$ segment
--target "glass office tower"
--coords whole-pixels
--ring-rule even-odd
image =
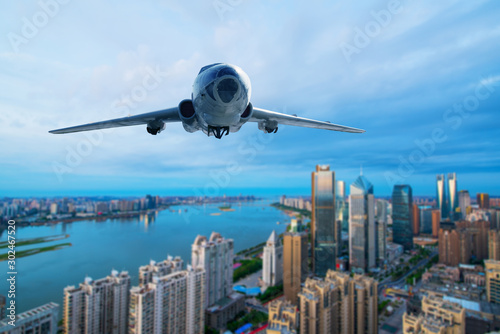
[[[392,214],[393,222],[393,242],[402,245],[405,250],[411,250],[413,247],[413,236],[412,225],[413,227],[412,218],[413,218],[412,211],[412,188],[408,185],[395,185],[392,194],[392,202],[393,210]]]
[[[340,224],[337,223],[335,211],[335,173],[331,171],[328,165],[318,165],[315,172],[312,173],[312,217],[311,221],[312,231],[312,247],[313,269],[314,274],[319,277],[325,277],[328,269],[335,270],[336,260],[339,253],[341,238]]]
[[[369,268],[375,267],[377,251],[376,246],[375,215],[375,201],[373,193],[373,185],[362,175],[350,186],[349,207],[349,257],[351,270],[363,273],[367,272]]]
[[[437,207],[441,212],[441,218],[446,220],[449,216],[448,209],[446,192],[445,183],[445,179],[444,175],[440,174],[442,175],[437,175],[436,179],[437,191],[436,195]]]
[[[457,179],[456,173],[449,173],[448,176],[448,204],[449,216],[452,221],[458,220],[459,218],[457,214],[457,209],[459,206],[458,198]]]

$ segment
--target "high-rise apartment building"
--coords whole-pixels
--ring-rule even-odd
[[[285,299],[295,305],[297,304],[297,296],[301,289],[301,283],[306,279],[308,272],[308,238],[307,233],[303,232],[300,222],[292,219],[292,227],[290,231],[285,233],[283,238],[284,242],[283,281]]]
[[[473,222],[465,221],[460,221],[453,224],[453,223],[448,226],[442,226],[439,232],[439,262],[451,266],[456,266],[459,264],[468,264],[472,256],[477,260],[483,260],[488,258],[488,240],[489,222],[485,221],[477,221]]]
[[[263,279],[264,283],[268,286],[273,286],[277,285],[281,283],[283,279],[283,247],[275,231],[273,230],[265,245],[263,253]]]
[[[393,240],[393,242],[402,245],[405,250],[410,250],[413,248],[413,244],[412,217],[413,219],[412,210],[413,199],[412,196],[412,188],[408,185],[395,185],[393,190],[392,197]]]
[[[487,298],[488,302],[500,304],[500,261],[490,260],[485,260],[486,285]]]
[[[432,334],[436,333],[445,334],[465,334],[465,328],[466,318],[465,309],[458,304],[444,300],[440,297],[434,295],[424,296],[422,300],[422,314],[416,315],[405,313],[403,316],[403,334]]]
[[[489,194],[485,193],[477,193],[477,203],[481,209],[489,209],[489,202],[490,202],[489,198]]]
[[[500,261],[500,230],[492,230],[488,231],[488,259],[499,261]]]
[[[183,260],[178,256],[174,258],[172,256],[168,256],[166,260],[157,263],[151,259],[150,264],[143,266],[139,267],[139,285],[142,286],[152,282],[153,276],[164,276],[174,272],[181,271],[183,267]]]
[[[441,217],[443,220],[448,218],[449,214],[448,209],[446,191],[445,180],[445,176],[441,174],[436,176],[436,180],[437,190],[436,197],[437,207],[439,211],[440,209],[441,215]]]
[[[461,216],[461,219],[465,219],[468,213],[469,215],[471,208],[471,200],[470,195],[468,190],[460,190],[458,194],[458,199]]]
[[[369,268],[375,267],[376,263],[377,248],[376,248],[375,203],[373,192],[373,185],[361,174],[350,187],[349,204],[349,259],[351,268],[362,273],[367,272]]]
[[[341,228],[337,221],[335,212],[336,204],[335,187],[336,187],[334,171],[330,171],[330,167],[326,165],[318,165],[315,172],[312,173],[312,216],[311,223],[313,270],[314,274],[318,276],[325,276],[328,269],[335,269],[336,259],[340,252],[341,234]]]
[[[460,219],[458,215],[459,212],[457,210],[459,207],[458,191],[457,184],[457,178],[456,173],[448,173],[448,206],[449,216],[452,221],[454,221]]]
[[[327,333],[336,333],[340,327],[339,310],[340,305],[339,295],[340,289],[339,285],[335,286],[318,278],[308,278],[304,286],[299,294],[300,304],[300,333],[314,334]]]
[[[83,284],[82,282],[77,289],[75,286],[69,286],[64,289],[64,333],[112,333],[114,334],[127,333],[128,313],[130,282],[130,277],[126,271],[119,273],[113,269],[110,276],[97,280],[93,280],[88,276]]]
[[[441,212],[438,210],[432,210],[432,235],[434,238],[438,238],[439,234],[440,225],[441,219]]]
[[[412,206],[412,214],[413,216],[412,221],[412,225],[413,235],[416,236],[420,234],[421,230],[421,223],[420,214],[421,210],[419,208],[418,204],[414,203]]]
[[[205,274],[204,269],[189,267],[185,270],[176,272],[163,276],[153,276],[153,281],[143,286],[133,287],[130,291],[130,316],[128,333],[133,334],[204,334],[205,316],[204,302]]]
[[[267,334],[296,334],[297,332],[299,316],[297,310],[296,306],[287,301],[279,300],[275,300],[269,304],[268,311],[269,309],[269,317],[267,330]]]
[[[351,276],[347,273],[337,272],[330,270],[324,280],[318,278],[312,279],[307,279],[304,287],[299,295],[300,299],[300,332],[312,334],[319,333],[338,333],[347,334],[376,333],[378,325],[378,311],[377,282],[371,278],[360,275]]]
[[[58,331],[58,321],[59,305],[52,302],[16,315],[15,327],[9,324],[9,319],[7,318],[0,321],[0,333],[5,334],[56,334]]]
[[[205,308],[212,305],[221,299],[232,293],[233,275],[234,244],[232,239],[225,239],[218,233],[213,232],[209,240],[204,236],[197,236],[192,247],[192,266],[195,268],[203,268],[205,271],[205,277],[206,281],[205,288]]]

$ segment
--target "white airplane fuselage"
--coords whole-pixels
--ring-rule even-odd
[[[230,132],[234,132],[238,131],[252,113],[252,107],[250,103],[251,91],[251,86],[249,77],[242,69],[236,66],[227,64],[212,64],[201,69],[193,84],[192,101],[198,128],[208,135],[215,135],[218,128]]]

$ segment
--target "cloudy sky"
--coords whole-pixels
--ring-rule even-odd
[[[184,1],[177,0],[113,1],[44,0],[4,2],[0,24],[0,118],[1,129],[0,196],[95,194],[179,194],[190,195],[310,193],[310,174],[317,164],[329,164],[338,178],[352,184],[363,165],[363,174],[374,184],[376,195],[390,195],[394,183],[409,183],[417,195],[435,195],[435,174],[457,172],[459,189],[500,195],[500,20],[500,4],[495,0],[466,2],[455,0],[429,1],[312,1],[244,0]],[[190,96],[193,80],[201,67],[218,61],[239,65],[252,80],[252,101],[255,106],[368,130],[362,135],[281,126],[277,134],[265,135],[253,123],[219,141],[200,132],[189,134],[178,124],[170,124],[158,137],[147,134],[144,126],[66,135],[50,135],[47,130],[172,107]]]

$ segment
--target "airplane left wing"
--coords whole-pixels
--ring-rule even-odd
[[[318,121],[314,120],[291,115],[284,114],[276,112],[254,107],[252,115],[249,122],[259,122],[259,129],[261,124],[268,131],[277,129],[278,124],[282,124],[287,125],[321,129],[336,131],[355,133],[364,133],[365,130],[329,123],[331,122]]]
[[[57,134],[61,134],[84,131],[129,126],[152,123],[156,123],[155,126],[163,124],[162,122],[166,123],[175,122],[180,122],[181,120],[179,116],[178,107],[173,107],[175,108],[166,109],[142,114],[98,122],[81,125],[49,131],[50,133]]]

